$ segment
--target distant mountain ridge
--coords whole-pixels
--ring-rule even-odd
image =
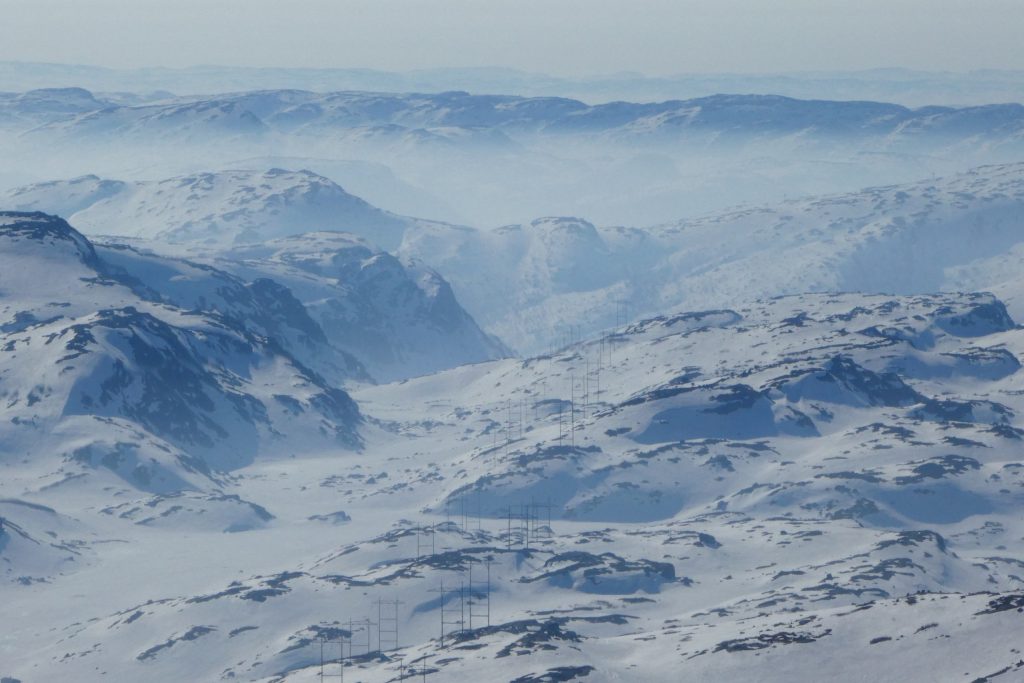
[[[615,102],[592,105],[565,97],[523,97],[508,95],[475,95],[463,90],[426,94],[346,91],[325,93],[296,90],[272,90],[175,97],[139,105],[100,100],[81,88],[69,88],[0,95],[0,125],[18,127],[32,136],[53,135],[69,139],[179,135],[194,142],[204,135],[262,136],[273,132],[315,136],[342,129],[387,132],[388,127],[446,137],[445,130],[461,130],[463,136],[485,129],[515,135],[531,133],[585,133],[635,137],[655,134],[671,138],[685,136],[712,142],[706,135],[712,131],[730,140],[769,134],[856,135],[889,139],[889,144],[912,145],[920,135],[979,135],[987,139],[1004,139],[1024,131],[1024,106],[1013,103],[959,107],[929,106],[914,108],[881,102],[799,99],[777,95],[716,94],[703,97],[652,102]],[[496,136],[493,141],[502,146],[508,142]]]
[[[727,208],[740,203],[775,201],[780,185],[796,196],[845,192],[871,184],[900,183],[931,175],[949,175],[982,164],[1016,162],[1024,155],[1024,106],[1017,104],[907,107],[882,101],[801,99],[768,94],[716,94],[698,98],[592,104],[565,97],[526,97],[451,91],[432,93],[348,91],[322,93],[292,89],[244,91],[185,96],[162,93],[150,99],[71,88],[0,94],[0,137],[21,163],[4,171],[0,187],[89,174],[131,181],[174,177],[241,164],[263,170],[279,165],[314,169],[351,184],[355,163],[386,172],[379,182],[392,189],[367,194],[376,181],[352,184],[384,209],[485,226],[527,222],[538,216],[584,216],[600,224],[652,224]],[[427,201],[407,201],[399,187],[412,188],[407,195]]]
[[[161,68],[116,69],[98,66],[0,61],[0,90],[21,91],[39,87],[83,86],[95,91],[143,93],[149,95],[163,91],[202,93],[293,87],[320,92],[348,90],[399,92],[438,92],[462,90],[478,93],[513,93],[525,96],[566,96],[593,103],[625,100],[646,102],[680,98],[688,99],[724,92],[771,93],[797,97],[891,101],[913,106],[937,103],[964,104],[1010,101],[1018,99],[1024,75],[1021,71],[988,69],[960,73],[890,68],[849,71],[808,71],[788,73],[687,73],[653,76],[632,72],[566,77],[502,67],[472,67],[426,68],[399,72],[365,68],[252,68],[209,65],[175,69]]]

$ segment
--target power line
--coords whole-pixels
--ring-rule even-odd
[[[397,600],[388,600],[378,599],[377,603],[378,609],[378,651],[383,652],[391,650],[398,650],[400,646],[399,635],[399,608],[404,602]]]

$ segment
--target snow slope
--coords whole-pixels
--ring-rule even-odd
[[[386,213],[349,194],[328,179],[308,171],[273,169],[263,172],[233,170],[197,174],[154,181],[122,182],[89,176],[22,187],[8,192],[4,203],[14,210],[57,212],[87,234],[117,234],[134,237],[218,247],[258,242],[315,230],[347,230],[388,248],[396,247],[411,220]]]
[[[642,290],[651,276],[651,269],[666,256],[665,244],[643,230],[627,228],[599,228],[581,218],[551,217],[534,220],[530,224],[506,226],[490,231],[435,224],[407,232],[398,253],[405,258],[415,258],[433,266],[450,281],[458,297],[481,325],[521,351],[534,352],[549,348],[581,324],[590,332],[613,325],[624,309],[618,302],[627,300],[643,311],[655,310],[664,302],[647,299],[642,308],[635,305],[647,297]]]
[[[290,289],[276,281],[258,275],[248,279],[238,278],[225,271],[184,259],[157,255],[149,251],[115,242],[93,244],[103,262],[117,268],[144,288],[147,295],[188,311],[204,311],[228,318],[234,323],[257,335],[271,339],[300,361],[336,386],[351,380],[366,381],[371,379],[362,363],[328,338],[324,331]]]
[[[850,291],[916,293],[946,290],[996,290],[1018,318],[1024,316],[1024,286],[1018,274],[1022,241],[1017,219],[1024,201],[1024,163],[980,167],[949,177],[743,208],[645,228],[598,226],[580,218],[550,217],[488,231],[394,216],[367,206],[365,219],[336,206],[336,196],[345,192],[324,178],[304,172],[225,172],[137,185],[147,191],[122,191],[96,178],[35,185],[10,192],[8,201],[23,208],[68,207],[74,217],[100,232],[157,237],[205,249],[311,231],[324,224],[336,225],[378,244],[377,217],[385,216],[395,227],[387,239],[401,261],[425,263],[450,283],[457,299],[482,328],[527,354],[545,350],[581,329],[591,333],[623,321],[673,308],[723,306],[752,297],[813,291]],[[156,201],[150,196],[157,188],[180,185],[185,189]],[[464,357],[466,362],[495,356],[474,352]],[[428,364],[431,370],[452,365]]]
[[[486,361],[511,355],[499,340],[483,332],[456,299],[449,284],[433,270],[415,262],[403,262],[354,235],[334,232],[313,232],[208,254],[205,260],[247,279],[269,278],[288,287],[315,318],[333,344],[360,360],[375,380],[386,381],[427,374],[465,364]],[[204,258],[196,249],[195,257]]]
[[[578,218],[544,219],[491,231],[475,231],[437,224],[408,232],[398,253],[427,262],[444,274],[476,320],[516,348],[535,353],[565,338],[571,325],[590,332],[607,328],[626,316],[633,318],[673,308],[728,306],[752,297],[805,292],[850,291],[902,293],[998,289],[1018,317],[1023,315],[1019,266],[1023,238],[1018,221],[1024,202],[1024,163],[982,167],[951,177],[869,189],[847,194],[791,200],[779,204],[744,208],[644,229],[596,227]]]
[[[338,671],[338,642],[345,639],[345,680],[390,682],[411,671],[435,680],[838,680],[1013,680],[1022,670],[1018,639],[1022,586],[1020,362],[1024,338],[999,301],[988,295],[882,296],[821,294],[783,297],[727,309],[659,315],[535,358],[477,364],[395,384],[361,388],[353,394],[367,418],[363,450],[261,460],[233,472],[223,491],[262,508],[244,514],[263,521],[235,534],[196,519],[190,499],[102,505],[47,489],[23,493],[25,501],[69,518],[65,532],[88,558],[74,570],[33,576],[1,587],[9,613],[21,616],[26,627],[3,635],[5,674],[26,681],[74,672],[86,680],[143,677],[153,681],[202,680],[314,681]],[[7,496],[23,482],[4,476],[0,492]],[[30,467],[6,465],[23,478]]]
[[[335,382],[361,374],[352,364],[321,348],[328,344],[358,360],[374,379],[388,381],[510,355],[501,342],[482,331],[462,308],[445,279],[413,258],[401,261],[372,245],[398,245],[405,231],[415,231],[434,223],[396,216],[370,206],[323,177],[306,171],[271,170],[266,173],[226,171],[146,183],[107,181],[91,176],[30,186],[9,192],[7,202],[20,209],[66,207],[71,222],[115,247],[125,237],[139,248],[107,249],[107,257],[182,307],[211,307],[257,323],[263,315],[258,298],[279,283],[302,302],[283,302],[305,339],[291,341],[287,347],[305,363]],[[144,256],[144,251],[187,255],[189,261]],[[253,282],[243,294],[223,271],[236,273],[243,282]],[[218,271],[201,270],[198,261],[215,265]],[[264,327],[264,331],[281,339],[281,331]],[[317,322],[298,320],[308,312]],[[319,232],[344,228],[354,233]]]
[[[13,477],[29,490],[103,485],[161,493],[212,486],[223,474],[281,449],[358,448],[360,413],[348,395],[305,367],[273,339],[257,334],[258,317],[251,327],[215,310],[172,305],[100,253],[80,234],[59,218],[39,213],[0,213],[0,293],[0,393],[3,397],[2,439],[5,465],[26,464],[25,478]],[[266,327],[287,327],[287,322],[261,301]],[[299,427],[300,438],[284,438],[285,424]]]

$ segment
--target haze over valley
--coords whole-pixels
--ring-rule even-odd
[[[167,35],[191,37],[196,55],[225,56],[221,63],[136,63],[150,49],[128,40],[124,61],[70,63],[55,36],[82,11],[56,0],[48,55],[17,41],[0,53],[0,596],[0,683],[73,680],[342,682],[443,681],[1015,681],[1024,676],[1019,637],[1024,599],[1024,327],[1024,66],[999,51],[1002,32],[992,33],[993,64],[939,63],[911,39],[899,53],[878,30],[880,69],[839,44],[810,69],[794,70],[786,54],[739,41],[757,30],[711,7],[689,16],[650,0],[667,25],[734,20],[737,68],[634,70],[664,46],[662,29],[623,14],[621,70],[603,69],[607,55],[561,49],[567,60],[536,69],[530,60],[558,52],[511,14],[444,0],[381,19],[399,35],[421,20],[424,43],[408,43],[408,60],[452,34],[440,5],[498,33],[458,44],[460,60],[401,69],[386,61],[331,61],[312,29],[304,33],[313,65],[272,58],[309,16],[256,2],[231,40],[252,39],[250,64],[201,43],[222,7],[196,17],[194,33],[174,28],[189,0],[160,13]],[[356,2],[316,8],[356,45],[352,31],[386,10]],[[538,51],[495,66],[483,60],[503,28]],[[793,8],[771,19],[791,37],[799,21],[838,21],[838,10]],[[580,18],[597,39],[616,33],[606,7]],[[125,5],[122,23],[156,45],[161,33]],[[280,43],[264,44],[252,21],[270,22]],[[25,6],[12,21],[46,23]],[[554,2],[550,22],[572,8]]]

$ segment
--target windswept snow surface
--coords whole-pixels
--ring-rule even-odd
[[[811,294],[765,300],[729,309],[664,314],[531,358],[470,365],[411,380],[352,391],[364,417],[358,431],[363,447],[292,451],[293,428],[283,432],[281,447],[188,494],[151,492],[129,482],[103,490],[49,477],[54,453],[24,452],[4,438],[0,548],[5,616],[20,626],[0,634],[3,674],[19,679],[319,681],[321,673],[338,673],[336,642],[351,637],[344,668],[346,681],[394,681],[404,672],[448,681],[685,680],[1012,680],[1023,672],[1018,634],[1024,598],[1020,376],[1024,337],[997,298],[982,294],[895,296]],[[4,374],[4,390],[25,382]],[[94,426],[94,434],[109,434],[116,426]]]

